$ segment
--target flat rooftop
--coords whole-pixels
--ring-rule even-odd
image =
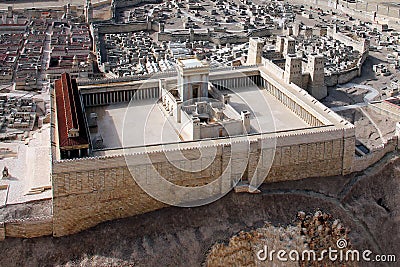
[[[104,149],[116,149],[147,145],[163,144],[170,143],[181,142],[179,131],[175,122],[175,118],[171,116],[165,116],[157,99],[136,100],[129,103],[121,103],[112,105],[96,107],[87,107],[86,111],[88,115],[92,112],[97,113],[98,119],[98,127],[90,129],[92,140],[95,135],[100,134],[103,139]],[[251,128],[251,133],[262,133],[282,131],[291,131],[304,129],[311,127],[309,125],[266,91],[254,86],[234,89],[234,91],[223,91],[231,96],[231,105],[239,114],[243,110],[248,110],[251,114],[250,120]]]
[[[207,65],[205,64],[196,58],[189,58],[187,59],[179,59],[178,62],[181,63],[184,68],[187,68],[202,67]]]
[[[1,172],[7,166],[11,177],[0,179],[0,206],[42,199],[47,199],[52,197],[50,172],[51,174],[50,141],[50,124],[46,124],[42,129],[35,131],[29,140],[10,143],[5,142],[0,144],[0,148],[8,148],[15,153],[15,156],[6,156],[0,160],[0,166]]]

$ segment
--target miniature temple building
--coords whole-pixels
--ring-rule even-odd
[[[229,101],[217,90],[213,84],[209,82],[209,65],[203,62],[194,57],[178,59],[177,69],[178,75],[176,87],[168,88],[167,84],[162,80],[160,81],[161,99],[167,115],[168,114],[175,117],[175,127],[183,140],[198,140],[206,138],[213,138],[243,135],[250,132],[250,111],[237,112],[233,107],[229,105]]]

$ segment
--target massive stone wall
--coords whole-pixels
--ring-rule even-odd
[[[136,182],[132,174],[138,178],[148,178],[150,182],[153,175],[157,174],[149,172],[158,171],[160,175],[179,185],[192,186],[204,185],[220,175],[222,155],[222,149],[220,148],[213,163],[203,171],[198,173],[187,173],[178,169],[168,161],[163,153],[141,153],[129,156],[130,160],[137,162],[128,168],[124,156],[97,158],[88,158],[76,160],[71,160],[54,163],[52,177],[54,198],[53,203],[54,225],[54,235],[59,236],[77,232],[95,225],[103,221],[130,216],[147,212],[164,207],[163,203],[157,201],[144,192]],[[199,151],[194,150],[184,153],[189,157],[191,152],[195,154]],[[151,159],[151,164],[146,160]]]
[[[166,205],[152,198],[141,189],[133,177],[144,179],[150,183],[157,173],[169,181],[182,186],[200,186],[208,184],[216,179],[231,165],[232,175],[231,179],[238,179],[240,174],[245,179],[250,179],[255,175],[266,182],[303,179],[308,177],[342,175],[348,148],[354,147],[354,137],[344,138],[343,129],[321,129],[312,132],[296,133],[290,132],[277,136],[276,143],[276,152],[271,148],[262,149],[262,142],[266,141],[257,136],[251,137],[250,144],[249,151],[235,152],[235,164],[229,165],[231,157],[231,147],[230,142],[205,148],[202,154],[216,150],[210,165],[200,172],[187,172],[176,167],[185,164],[201,164],[197,166],[190,166],[190,170],[200,167],[203,161],[195,161],[199,156],[198,148],[188,148],[182,152],[189,161],[185,160],[171,160],[171,156],[166,157],[163,152],[146,152],[129,155],[129,170],[124,156],[103,157],[61,161],[53,163],[53,233],[55,237],[74,233],[93,226],[104,221],[140,214],[165,207]],[[211,189],[223,192],[232,184],[232,180],[223,180],[220,185]],[[235,166],[247,159],[249,154],[249,160],[246,172],[234,171]],[[268,160],[274,157],[271,169],[268,173]],[[174,199],[184,199],[185,195],[172,195]],[[157,189],[168,191],[168,188],[156,188]],[[169,150],[168,145],[163,148]],[[180,154],[180,149],[175,152]],[[146,159],[150,159],[150,164]]]
[[[343,84],[348,82],[357,77],[359,72],[359,68],[355,67],[355,68],[348,70],[344,72],[338,73],[334,73],[325,76],[325,84],[328,86],[334,86],[338,84]]]
[[[6,237],[15,237],[30,238],[43,236],[52,235],[53,231],[53,227],[52,216],[44,216],[46,217],[41,217],[25,219],[9,220],[0,223],[0,240],[2,240]]]
[[[109,168],[100,168],[95,169],[88,166],[88,171],[72,171],[68,173],[53,173],[54,198],[53,202],[54,214],[53,212],[54,219],[53,236],[61,236],[77,232],[91,227],[101,222],[118,218],[126,217],[139,214],[161,208],[165,205],[158,202],[145,193],[134,181],[130,175],[127,167]]]

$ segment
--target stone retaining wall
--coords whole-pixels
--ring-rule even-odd
[[[348,148],[354,147],[354,137],[344,138],[343,130],[321,129],[312,133],[290,133],[280,134],[276,139],[276,152],[271,147],[273,136],[262,139],[258,136],[252,136],[249,140],[234,142],[245,142],[243,147],[247,147],[246,142],[250,142],[250,151],[235,152],[232,165],[228,165],[231,158],[231,146],[229,142],[208,147],[202,148],[202,155],[215,153],[209,166],[202,165],[206,158],[200,161],[174,160],[182,152],[186,158],[195,159],[199,152],[197,148],[189,148],[182,150],[173,145],[164,145],[163,149],[168,151],[168,158],[160,151],[138,153],[129,155],[129,170],[124,156],[101,157],[59,161],[53,163],[53,205],[54,225],[53,232],[54,236],[61,236],[71,234],[86,229],[104,221],[140,214],[162,208],[167,205],[152,198],[142,190],[133,178],[144,179],[150,183],[157,173],[169,181],[182,186],[196,187],[206,185],[219,178],[229,166],[232,173],[230,179],[249,179],[256,177],[267,182],[273,182],[287,180],[296,180],[310,177],[343,175],[344,158]],[[231,181],[224,180],[211,190],[223,192],[232,185]],[[203,169],[198,172],[187,172],[176,167],[186,164],[198,164],[189,169]],[[246,171],[242,173],[234,168],[243,162],[247,162],[247,157],[249,157]],[[174,195],[170,198],[184,199],[185,195]],[[270,170],[268,160],[272,160],[272,166]],[[263,142],[268,144],[266,148],[262,147]],[[169,188],[162,188],[164,192]],[[150,163],[145,160],[151,159]]]
[[[353,166],[353,171],[358,172],[358,171],[362,171],[366,169],[376,163],[380,160],[388,153],[392,152],[396,150],[398,146],[398,138],[397,136],[393,136],[393,137],[380,146],[377,147],[370,151],[367,155],[359,157],[355,157],[354,159]]]
[[[53,233],[53,223],[52,216],[47,216],[43,217],[39,217],[26,219],[8,220],[4,222],[0,223],[0,240],[4,240],[5,236],[6,237],[31,238],[36,237],[52,235]]]

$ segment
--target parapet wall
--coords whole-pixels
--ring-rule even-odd
[[[266,59],[267,58],[262,58],[262,62],[263,66],[272,71],[278,78],[283,79],[284,79],[284,70],[278,66],[270,60]]]

